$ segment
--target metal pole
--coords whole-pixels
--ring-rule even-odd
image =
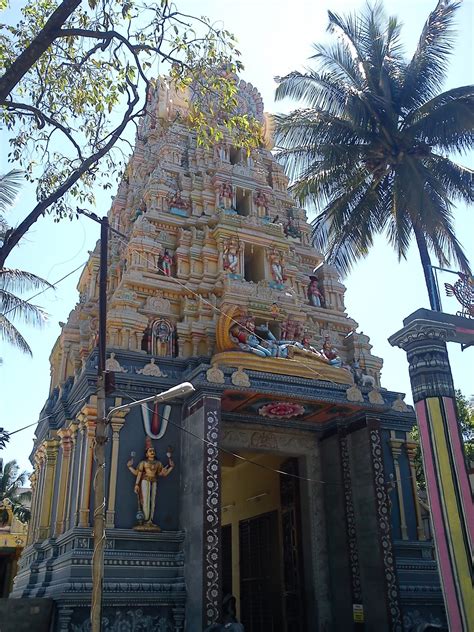
[[[108,237],[108,219],[105,217],[100,220],[101,229],[99,284],[99,318],[98,345],[99,349],[97,391],[97,414],[94,453],[96,468],[93,487],[94,493],[93,551],[92,564],[91,628],[91,632],[101,632],[102,594],[104,569],[105,527],[105,445],[107,440],[106,411],[105,377],[106,349],[107,271]]]

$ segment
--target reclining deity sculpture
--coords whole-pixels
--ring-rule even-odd
[[[252,353],[261,357],[291,359],[296,355],[308,357],[330,364],[330,359],[310,345],[309,338],[305,336],[301,341],[283,339],[279,341],[270,330],[267,324],[263,324],[256,327],[253,317],[248,316],[238,323],[234,323],[230,329],[230,337],[240,350]]]

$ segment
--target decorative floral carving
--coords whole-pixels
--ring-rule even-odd
[[[126,611],[118,610],[112,615],[103,616],[101,628],[102,632],[134,632],[140,630],[154,630],[157,632],[173,632],[174,628],[172,624],[167,618],[160,616],[154,616],[145,614],[140,608]],[[71,623],[71,628],[72,632],[90,632],[90,618],[88,617],[84,622],[78,625]]]
[[[250,380],[248,374],[243,371],[242,367],[238,367],[238,368],[231,376],[231,382],[236,386],[250,387]]]
[[[206,412],[205,437],[206,443],[204,459],[204,486],[205,494],[204,517],[204,594],[203,615],[205,626],[209,626],[218,619],[220,607],[219,598],[219,569],[220,507],[220,477],[219,454],[217,446],[219,437],[219,419],[218,400],[208,398],[209,405]]]
[[[376,389],[372,389],[368,394],[369,402],[373,404],[379,405],[383,405],[386,403],[385,402],[379,390]]]
[[[363,402],[364,400],[363,396],[361,392],[357,386],[353,385],[353,386],[346,390],[346,397],[348,401],[355,402]]]
[[[111,357],[106,360],[106,364],[105,367],[106,371],[127,373],[128,372],[125,368],[121,366],[118,360],[116,360],[114,352],[111,352],[110,356]]]
[[[370,438],[376,497],[378,522],[382,547],[390,618],[391,618],[391,629],[395,632],[401,632],[402,629],[397,578],[392,547],[389,504],[385,481],[381,441],[379,431],[374,429],[370,431]]]
[[[147,298],[144,308],[148,311],[158,314],[169,313],[171,309],[171,305],[169,300],[163,297],[163,293],[158,293],[154,296],[151,296]]]
[[[407,405],[403,400],[403,395],[399,393],[394,401],[391,408],[397,412],[406,412],[409,410]]]
[[[261,416],[269,418],[288,419],[303,415],[305,412],[305,407],[294,402],[271,402],[261,407],[258,411]]]
[[[155,364],[155,358],[151,358],[150,363],[146,364],[142,369],[137,369],[136,373],[146,376],[163,377],[167,377],[167,374],[160,369],[158,365]]]
[[[250,445],[253,447],[272,449],[278,449],[278,445],[277,438],[275,433],[262,431],[256,431],[251,434],[250,439]]]
[[[340,437],[340,447],[343,481],[346,516],[346,525],[348,538],[351,569],[353,596],[355,602],[360,602],[362,597],[361,592],[361,585],[359,559],[356,534],[356,526],[352,492],[352,486],[348,446],[346,436]]]
[[[224,374],[222,370],[219,369],[218,365],[214,364],[206,371],[206,377],[207,381],[211,383],[222,384],[225,382]]]

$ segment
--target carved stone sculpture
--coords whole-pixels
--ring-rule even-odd
[[[166,477],[171,473],[174,468],[174,464],[171,451],[168,448],[168,464],[163,466],[161,462],[157,460],[155,450],[148,436],[145,448],[145,459],[139,462],[136,469],[133,464],[133,457],[126,463],[129,470],[135,477],[135,483],[134,490],[138,498],[139,511],[137,513],[137,524],[134,529],[140,531],[161,531],[160,527],[153,522],[156,500],[158,477]]]

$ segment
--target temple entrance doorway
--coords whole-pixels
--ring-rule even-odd
[[[221,457],[222,487],[222,531],[221,535],[223,594],[233,594],[237,600],[238,617],[247,632],[302,632],[307,629],[304,604],[303,545],[301,526],[300,491],[298,480],[281,474],[276,470],[298,474],[298,459],[280,454],[249,452],[238,452],[245,460],[225,454]]]

